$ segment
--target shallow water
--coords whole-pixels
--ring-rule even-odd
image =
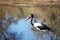
[[[1,40],[5,40],[6,37],[6,39],[11,40],[52,40],[50,35],[43,32],[42,33],[40,32],[34,32],[32,29],[31,31],[32,27],[29,22],[31,21],[29,20],[25,22],[24,19],[20,19],[17,23],[13,23],[15,22],[11,23],[11,24],[7,30],[7,32],[4,32],[4,34]],[[5,38],[3,38],[4,36]],[[41,33],[41,34],[40,35],[40,33]]]

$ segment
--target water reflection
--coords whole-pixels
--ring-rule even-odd
[[[26,22],[24,22],[24,19],[20,19],[17,23],[14,23],[14,22],[10,24],[9,29],[8,27],[7,32],[4,32],[1,40],[51,40],[51,36],[49,34],[43,33],[42,35],[42,32],[35,32],[31,30],[32,27],[29,22],[30,22],[30,20]]]

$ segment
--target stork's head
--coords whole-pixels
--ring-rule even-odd
[[[25,21],[27,21],[29,19],[34,17],[34,14],[30,14],[26,19],[25,17]]]

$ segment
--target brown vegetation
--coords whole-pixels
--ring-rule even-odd
[[[20,7],[20,6],[15,7],[15,6],[0,5],[0,20],[3,20],[4,18],[5,13],[7,12],[8,14],[10,14],[10,17],[16,17],[16,20],[19,20],[19,18],[26,15],[28,15],[32,13],[35,15],[35,18],[38,18],[42,20],[46,25],[48,25],[49,27],[53,28],[57,34],[58,35],[60,36],[60,6],[56,6],[59,5],[59,3],[60,1],[53,1],[53,3],[49,3],[50,1],[39,1],[39,0],[35,0],[35,1],[33,1],[33,3],[37,3],[38,5],[35,5],[35,6],[31,5],[30,7]],[[23,0],[22,1],[16,0],[15,1],[10,0],[10,1],[6,0],[5,1],[4,0],[2,1],[2,0],[0,0],[0,2],[15,2],[15,3],[24,3],[25,1]],[[26,3],[30,2],[31,4],[32,0],[26,0]],[[43,2],[41,3],[42,5],[39,4],[40,2]],[[48,4],[48,6],[46,5],[45,4]],[[53,6],[52,4],[54,4]],[[44,2],[46,2],[44,3]],[[52,1],[51,1],[52,2]],[[55,3],[56,2],[56,3]],[[49,4],[48,3],[49,3]],[[43,5],[44,4],[44,5]],[[55,5],[56,4],[56,5]],[[50,6],[49,6],[50,5]],[[52,6],[51,6],[52,5]]]

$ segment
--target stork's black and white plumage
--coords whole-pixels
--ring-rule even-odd
[[[34,23],[32,22],[34,17],[33,13],[32,15],[31,13],[28,18],[25,19],[25,21],[26,21],[31,18],[31,22],[30,22],[32,26],[36,27],[36,29],[44,31],[47,30],[51,32],[53,31],[52,28],[51,28],[46,25],[42,23]]]

